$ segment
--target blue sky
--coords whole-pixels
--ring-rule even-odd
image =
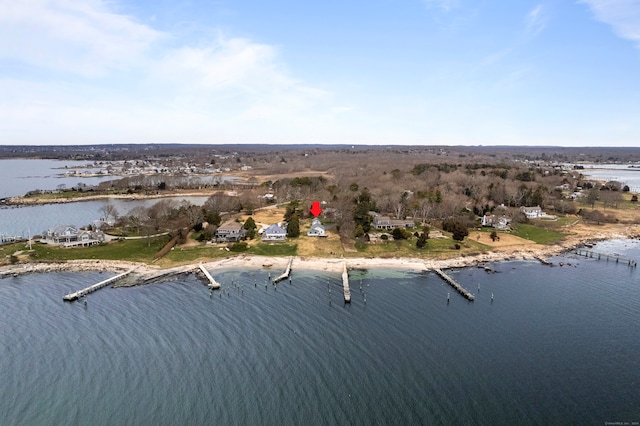
[[[308,143],[472,145],[640,146],[640,0],[523,1],[469,0],[270,1],[222,0],[199,1],[139,0],[0,0],[0,144],[205,143]]]

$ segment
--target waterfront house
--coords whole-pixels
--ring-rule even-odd
[[[63,243],[63,247],[86,247],[99,244],[105,241],[105,236],[103,232],[99,231],[80,230],[75,241],[72,241]]]
[[[286,241],[286,230],[277,224],[273,224],[266,228],[263,232],[261,237],[262,241]]]
[[[321,223],[319,219],[315,218],[314,218],[310,227],[308,231],[307,230],[307,235],[311,237],[326,237],[326,229]]]
[[[51,241],[55,243],[68,243],[72,242],[77,241],[78,237],[78,228],[72,225],[59,225],[49,229],[45,233],[45,239]]]
[[[243,228],[241,223],[233,221],[223,223],[216,231],[215,234],[215,238],[216,242],[236,242],[244,238],[246,234],[246,230]]]

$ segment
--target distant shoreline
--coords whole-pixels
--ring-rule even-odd
[[[66,198],[45,198],[18,196],[5,198],[0,200],[3,205],[16,207],[52,204],[63,204],[79,202],[105,200],[141,200],[186,197],[207,197],[217,192],[224,191],[221,189],[193,191],[174,193],[150,194],[101,194],[78,197]]]

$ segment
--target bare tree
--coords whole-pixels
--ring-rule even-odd
[[[119,214],[115,206],[109,203],[108,203],[104,205],[103,205],[99,210],[102,214],[105,221],[109,222],[111,218],[114,222],[117,221]]]

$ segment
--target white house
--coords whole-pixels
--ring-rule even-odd
[[[78,237],[78,228],[74,226],[70,225],[59,225],[55,227],[48,229],[45,234],[46,239],[52,241],[56,243],[67,243],[77,241]]]
[[[100,231],[79,230],[76,241],[71,242],[67,242],[63,244],[66,247],[78,247],[80,246],[85,247],[99,244],[105,241],[105,237],[104,233]]]
[[[263,232],[261,237],[262,241],[286,241],[286,230],[277,224],[273,224],[266,228]]]
[[[314,218],[310,227],[307,233],[308,236],[313,237],[326,237],[326,229],[321,223],[319,219],[315,218]]]
[[[505,216],[498,217],[495,215],[483,215],[481,221],[481,225],[487,227],[493,227],[497,229],[506,229],[511,221]]]
[[[542,210],[540,206],[532,207],[524,207],[524,206],[520,208],[520,211],[525,214],[525,215],[528,219],[532,219],[539,218],[545,215]]]

